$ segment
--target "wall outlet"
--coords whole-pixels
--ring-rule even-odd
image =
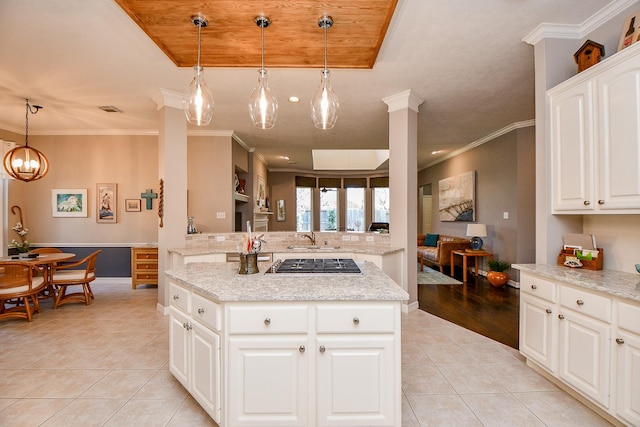
[[[216,241],[219,242],[225,241],[225,236],[223,235],[219,236],[216,236]]]
[[[366,236],[366,241],[369,242],[374,242],[375,239],[374,236]]]
[[[342,238],[343,241],[348,241],[350,240],[350,236],[348,235],[343,235]]]
[[[225,219],[226,217],[226,213],[224,212],[217,212],[216,214],[216,218],[219,219]]]
[[[360,236],[352,235],[350,239],[352,241],[358,241],[360,240],[359,237]]]

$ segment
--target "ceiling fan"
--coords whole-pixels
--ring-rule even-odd
[[[327,189],[326,187],[322,187],[320,191],[323,193],[325,193],[329,191],[336,191],[336,189],[334,188]]]

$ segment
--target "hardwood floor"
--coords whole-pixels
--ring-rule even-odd
[[[514,348],[518,349],[519,301],[519,289],[508,286],[495,288],[489,284],[485,277],[480,276],[476,284],[475,276],[469,274],[468,283],[460,285],[418,285],[418,300],[420,309]],[[462,271],[456,270],[455,278],[462,281]]]

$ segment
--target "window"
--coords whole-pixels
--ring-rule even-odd
[[[373,205],[373,222],[389,222],[389,187],[377,187],[372,189]]]
[[[296,187],[296,231],[311,231],[312,215],[312,188],[308,187]]]
[[[323,187],[320,191],[320,231],[337,231],[337,188],[331,188]]]
[[[349,231],[365,231],[365,226],[364,222],[365,220],[365,188],[346,188],[346,201],[347,209],[346,230]]]

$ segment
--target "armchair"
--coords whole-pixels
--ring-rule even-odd
[[[33,312],[40,312],[40,307],[38,299],[38,294],[46,288],[46,282],[43,276],[33,276],[33,272],[32,265],[27,262],[15,261],[8,262],[0,262],[0,319],[15,317],[24,318],[31,323]]]
[[[60,305],[72,302],[83,302],[87,305],[90,305],[90,300],[94,298],[90,283],[96,279],[95,266],[97,257],[101,250],[98,250],[80,260],[54,265],[51,274],[51,284],[58,287],[57,295],[54,304],[54,308],[58,308]],[[67,294],[67,288],[70,286],[81,286],[81,291],[71,293]]]

